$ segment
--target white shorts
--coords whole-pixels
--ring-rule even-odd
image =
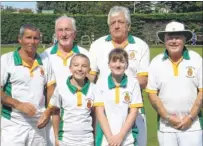
[[[46,141],[46,132],[44,128],[43,129],[39,129],[35,126],[31,125],[21,125],[11,121],[3,117],[1,119],[1,146],[47,146]]]
[[[136,125],[138,129],[138,131],[137,142],[138,146],[147,146],[147,130],[146,119],[145,114],[141,114],[140,111],[139,111],[136,118]]]
[[[178,132],[174,133],[170,132],[171,133],[167,132],[162,132],[158,131],[158,137],[159,145],[162,146],[201,146],[203,145],[202,140],[203,139],[202,136],[202,130],[197,130],[199,131],[182,132]]]

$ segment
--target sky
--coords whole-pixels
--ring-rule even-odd
[[[1,1],[1,5],[6,6],[11,6],[15,8],[20,8],[21,9],[25,8],[29,8],[33,10],[34,12],[36,9],[36,1],[19,1],[21,2],[15,1]]]

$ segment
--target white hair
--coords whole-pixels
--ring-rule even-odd
[[[120,14],[118,13],[123,13],[128,24],[129,25],[131,25],[131,21],[130,12],[128,8],[121,6],[115,6],[111,8],[108,15],[107,24],[110,25],[110,17],[116,15]]]
[[[55,29],[56,31],[56,27],[59,22],[64,19],[71,20],[72,24],[72,26],[75,32],[77,30],[76,27],[76,22],[74,18],[66,16],[67,15],[62,15],[64,16],[61,16],[55,20]]]

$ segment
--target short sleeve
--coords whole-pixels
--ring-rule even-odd
[[[89,52],[89,54],[91,65],[91,69],[90,74],[96,75],[99,71],[98,66],[97,55],[96,51],[97,51],[96,43],[94,42],[95,43],[91,44]]]
[[[49,61],[49,57],[47,55],[43,55],[43,57],[41,53],[41,57],[43,61],[43,66],[45,70],[45,74],[46,82],[47,87],[54,84],[56,81],[55,80],[55,76],[51,65],[51,61]]]
[[[140,86],[138,82],[139,81],[135,82],[133,89],[131,103],[130,104],[130,108],[139,108],[143,107],[143,103],[142,98]]]
[[[137,75],[143,76],[147,76],[148,74],[148,70],[150,59],[150,53],[148,45],[145,43],[144,42],[143,48],[144,46],[143,51],[141,55],[141,58],[139,64],[138,72]]]
[[[7,81],[9,76],[8,69],[9,66],[11,66],[7,63],[9,62],[8,59],[8,55],[6,54],[4,55],[2,55],[1,58],[1,88],[3,88]]]
[[[146,90],[146,92],[151,93],[155,93],[156,94],[158,90],[158,86],[157,82],[156,71],[157,70],[156,65],[156,61],[154,60],[153,59],[149,67],[148,74],[148,82]]]
[[[200,57],[198,64],[198,70],[197,75],[198,83],[198,87],[199,91],[202,91],[202,87],[203,89],[202,85],[203,83],[202,82],[202,78],[203,74],[202,76],[203,71],[202,73],[203,68],[202,65],[203,59]]]
[[[50,100],[49,105],[57,107],[61,108],[60,107],[62,106],[62,102],[61,95],[59,93],[57,88],[55,88],[53,95],[52,95]]]
[[[96,88],[94,94],[94,106],[96,107],[100,106],[104,106],[104,95],[103,97],[104,92],[102,88],[102,84],[100,80],[98,80],[96,86]]]

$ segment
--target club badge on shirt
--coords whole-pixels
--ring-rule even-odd
[[[90,99],[87,99],[86,106],[87,109],[89,109],[93,106],[93,102],[92,99],[88,98]]]
[[[135,60],[136,58],[136,54],[135,56],[136,52],[134,50],[130,50],[128,54],[129,56],[129,60]]]
[[[127,91],[123,93],[124,95],[124,102],[126,103],[130,103],[131,102],[130,93]]]
[[[195,77],[194,76],[194,72],[195,68],[191,66],[188,66],[186,69],[186,77],[191,78]]]

